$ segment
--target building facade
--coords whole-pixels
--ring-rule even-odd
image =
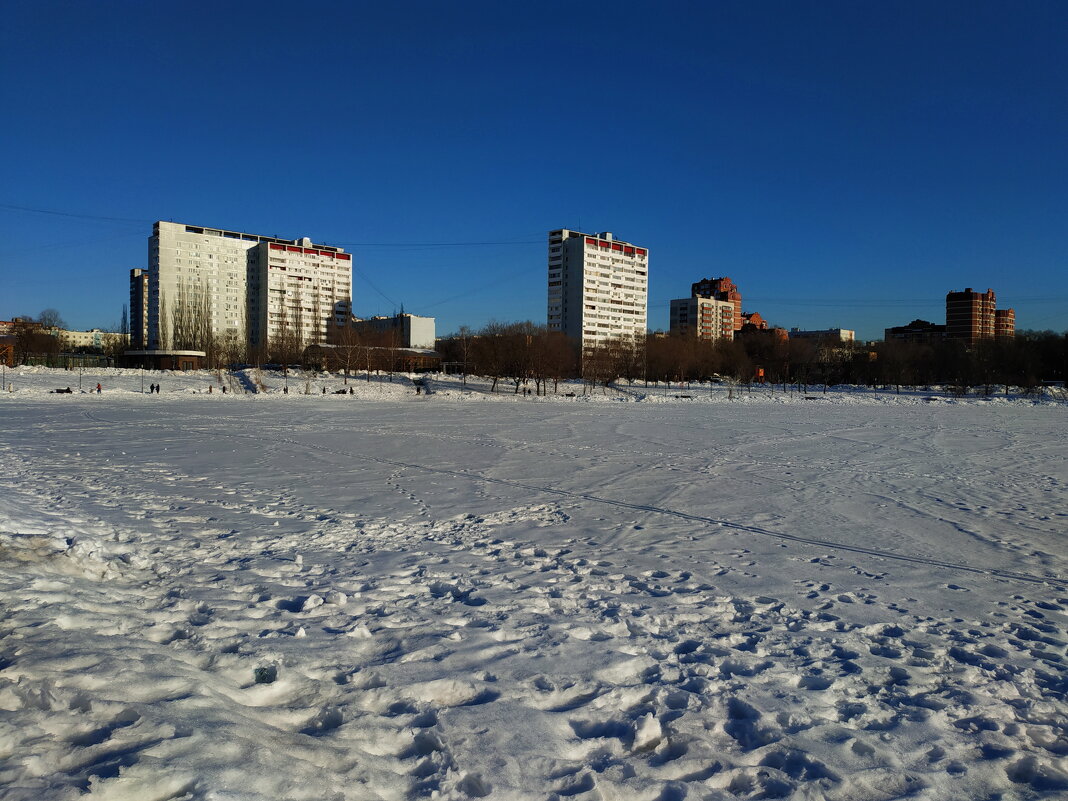
[[[995,309],[994,331],[994,335],[996,339],[1014,338],[1015,334],[1015,315],[1013,307],[1008,309]]]
[[[699,339],[708,341],[733,340],[735,331],[736,307],[732,301],[696,295],[689,298],[670,300],[669,330],[672,335],[694,335]]]
[[[259,269],[249,284],[249,342],[252,347],[270,348],[274,342],[289,338],[297,348],[326,342],[330,327],[344,326],[349,320],[351,297],[351,255],[329,246],[313,245],[310,239],[304,238],[295,243],[260,242],[254,260]]]
[[[301,340],[305,344],[323,340],[329,320],[347,320],[351,301],[351,255],[334,246],[315,245],[308,239],[290,240],[199,226],[157,221],[148,245],[146,339],[148,349],[184,349],[201,347],[205,340],[264,349],[283,336]],[[135,277],[131,275],[131,309],[135,309]]]
[[[713,299],[730,303],[733,308],[733,331],[739,331],[744,323],[742,311],[742,297],[738,288],[728,277],[703,279],[691,285],[691,296]]]
[[[135,268],[130,270],[130,297],[129,308],[130,346],[134,349],[144,349],[148,347],[149,294],[149,274],[146,269]]]
[[[884,330],[884,339],[888,342],[894,341],[909,342],[934,343],[941,342],[945,339],[946,325],[935,324],[925,320],[915,319],[907,325],[888,328]]]
[[[647,330],[648,250],[614,238],[610,232],[587,234],[566,229],[549,232],[548,261],[548,330],[562,332],[586,349],[617,339],[644,337]]]
[[[986,339],[1014,337],[1014,309],[997,310],[995,292],[989,288],[986,293],[974,292],[970,287],[962,291],[950,291],[946,297],[946,338],[962,340],[970,344]]]
[[[855,330],[837,328],[822,330],[801,330],[797,328],[792,328],[789,332],[789,339],[807,339],[836,344],[853,343],[855,340]]]
[[[378,316],[367,319],[353,319],[352,328],[359,334],[369,334],[389,339],[391,347],[434,350],[436,338],[435,318],[402,313],[392,316]]]
[[[59,335],[63,347],[69,350],[111,351],[126,348],[131,341],[128,335],[116,332],[106,332],[99,329],[92,329],[87,331],[60,330]]]

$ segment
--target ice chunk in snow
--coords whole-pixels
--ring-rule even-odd
[[[635,732],[633,742],[633,751],[640,751],[654,749],[662,739],[662,729],[659,720],[651,711],[638,720],[635,726]]]

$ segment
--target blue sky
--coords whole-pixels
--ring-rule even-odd
[[[650,249],[650,327],[667,328],[668,302],[703,277],[730,276],[741,288],[744,307],[783,327],[847,327],[866,339],[918,317],[943,323],[946,291],[994,288],[1000,307],[1016,307],[1018,328],[1068,328],[1068,4],[1057,2],[396,3],[66,2],[7,2],[0,43],[3,165],[0,187],[0,319],[55,306],[75,328],[116,324],[127,295],[128,268],[144,266],[151,221],[162,219],[339,244],[354,252],[354,308],[362,316],[404,310],[438,317],[439,334],[494,319],[545,321],[545,235],[552,228],[606,231]]]

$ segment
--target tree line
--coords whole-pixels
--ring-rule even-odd
[[[624,381],[628,383],[685,383],[722,379],[743,384],[759,382],[807,387],[848,384],[895,388],[941,385],[964,391],[975,388],[990,394],[998,386],[1032,389],[1043,383],[1068,380],[1068,333],[1022,331],[1013,339],[981,341],[973,346],[954,340],[925,343],[891,341],[861,344],[805,339],[780,339],[766,332],[741,333],[735,340],[710,342],[687,335],[650,334],[646,336],[616,338],[585,349],[563,335],[531,322],[511,323],[492,322],[477,331],[465,327],[438,342],[437,349],[448,372],[479,375],[490,379],[493,392],[505,387],[516,393],[529,385],[539,395],[565,379],[581,379],[590,387]]]
[[[588,387],[618,383],[687,383],[719,378],[742,384],[757,382],[799,386],[848,384],[895,388],[943,385],[965,392],[974,387],[990,394],[996,387],[1032,389],[1046,382],[1068,382],[1068,332],[1020,331],[1011,339],[982,340],[971,347],[959,339],[924,342],[892,341],[858,344],[806,339],[782,339],[763,331],[739,334],[734,340],[706,341],[687,335],[650,334],[608,340],[584,349],[563,334],[531,321],[509,323],[493,321],[476,330],[465,326],[437,342],[437,351],[447,371],[477,375],[490,379],[493,391],[556,392],[562,380],[583,379]],[[390,372],[412,369],[413,360],[401,353],[397,332],[360,332],[350,326],[305,326],[300,304],[288,320],[285,309],[271,340],[257,345],[247,340],[247,320],[221,337],[212,333],[209,310],[203,298],[179,293],[172,308],[161,308],[160,330],[165,348],[205,351],[209,366],[280,364],[326,367],[346,372]],[[57,310],[47,309],[35,317],[25,316],[14,329],[14,362],[23,363],[28,357],[58,355],[63,346],[53,331],[65,327]],[[117,333],[130,333],[126,307]],[[110,355],[118,356],[123,346],[112,344]],[[319,320],[318,308],[310,316]]]

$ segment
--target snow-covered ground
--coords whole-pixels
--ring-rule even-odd
[[[1030,799],[1068,796],[1068,724],[1065,611],[1068,607],[1068,405],[1046,398],[957,399],[938,393],[729,393],[727,386],[601,392],[590,398],[528,398],[461,391],[454,379],[430,378],[431,396],[416,395],[410,380],[352,382],[354,395],[322,395],[345,386],[338,376],[305,379],[279,376],[146,373],[163,393],[141,396],[139,371],[86,371],[82,388],[103,384],[102,394],[78,394],[77,371],[7,370],[14,387],[0,402],[0,799],[272,799],[843,799]],[[244,395],[241,385],[258,381],[269,394]]]

